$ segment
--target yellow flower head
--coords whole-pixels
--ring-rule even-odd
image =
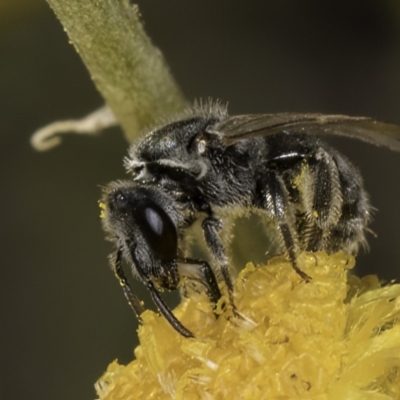
[[[325,253],[310,254],[305,253],[299,257],[299,267],[313,279],[308,283],[302,281],[284,257],[272,259],[266,267],[254,267],[251,263],[240,273],[235,286],[235,302],[242,318],[233,318],[228,310],[216,319],[205,296],[198,295],[184,301],[175,311],[175,316],[196,335],[196,339],[181,337],[163,318],[149,310],[142,315],[143,324],[138,331],[141,344],[135,350],[136,359],[127,366],[121,366],[114,361],[95,386],[100,400],[145,399],[207,400],[216,399],[280,399],[338,399],[377,400],[400,399],[400,285],[381,286],[377,278],[372,276],[361,279],[347,273],[354,265],[354,258],[340,253],[328,257]]]

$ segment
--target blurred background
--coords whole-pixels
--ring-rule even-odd
[[[29,145],[30,134],[37,128],[58,119],[78,118],[102,105],[102,99],[96,91],[84,66],[70,44],[60,24],[44,0],[3,0],[0,4],[0,173],[1,185],[0,230],[1,234],[0,305],[0,399],[95,399],[93,384],[114,358],[125,364],[132,359],[137,340],[137,324],[106,262],[112,246],[103,239],[97,202],[100,192],[99,185],[124,176],[121,159],[126,155],[127,144],[118,128],[110,130],[97,137],[66,136],[62,145],[46,153],[35,152]],[[231,114],[294,111],[333,113],[370,116],[400,124],[400,6],[398,1],[282,1],[247,2],[243,0],[205,0],[198,2],[139,0],[146,29],[156,45],[163,51],[173,73],[188,99],[214,97],[228,103]],[[369,235],[370,253],[359,255],[358,266],[360,274],[375,273],[387,280],[400,277],[400,155],[355,141],[334,139],[334,144],[361,169],[374,206],[378,209],[372,228],[378,236]]]

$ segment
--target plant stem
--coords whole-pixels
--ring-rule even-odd
[[[179,112],[185,105],[185,100],[173,78],[160,51],[152,45],[151,41],[146,34],[140,21],[140,16],[137,6],[129,4],[129,0],[47,0],[61,22],[70,39],[89,71],[93,81],[122,126],[129,141],[133,140],[143,128],[153,123],[160,116]]]

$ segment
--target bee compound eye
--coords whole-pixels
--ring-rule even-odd
[[[174,259],[177,254],[177,229],[169,216],[163,209],[153,202],[147,201],[145,203],[139,204],[136,210],[137,214],[136,218],[140,229],[148,245],[156,257],[165,261]]]
[[[162,218],[162,216],[158,213],[157,213],[155,209],[150,207],[146,207],[144,211],[146,220],[150,228],[154,233],[156,235],[160,237],[162,236],[164,229],[164,224]]]

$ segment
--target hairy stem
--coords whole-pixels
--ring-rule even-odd
[[[70,39],[89,71],[93,81],[122,126],[129,141],[133,140],[142,128],[151,124],[159,117],[180,111],[185,105],[185,100],[180,90],[172,77],[161,52],[153,46],[140,21],[140,17],[137,6],[129,4],[129,0],[47,0],[61,22]]]

